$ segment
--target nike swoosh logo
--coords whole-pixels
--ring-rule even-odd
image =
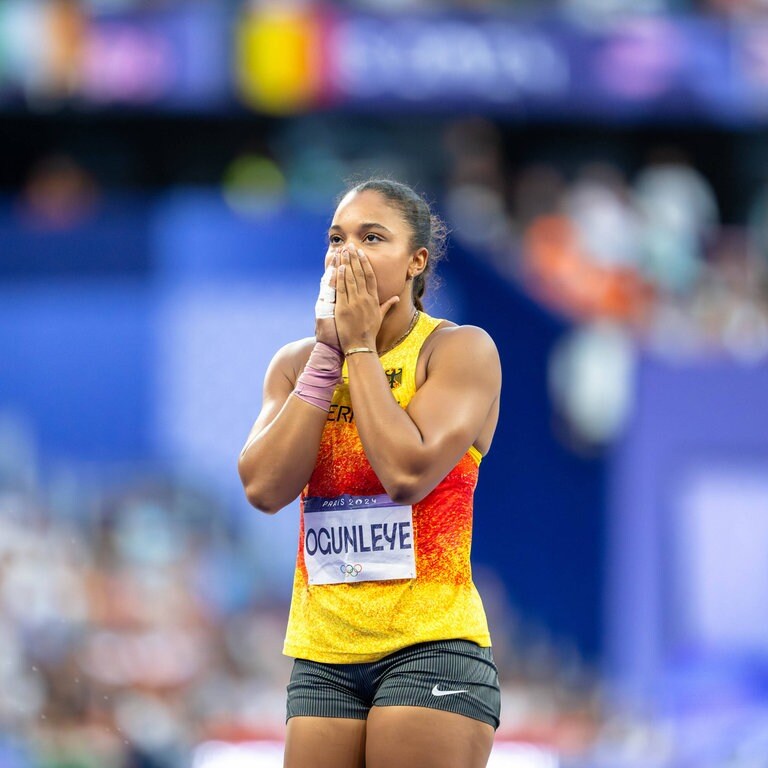
[[[460,690],[441,690],[438,683],[433,688],[431,692],[433,696],[443,696],[461,693],[465,693],[469,691],[464,689]]]

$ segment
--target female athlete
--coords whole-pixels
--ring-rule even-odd
[[[421,305],[428,270],[439,254],[444,230],[423,199],[408,186],[388,180],[373,180],[355,186],[343,196],[333,216],[316,314],[316,337],[291,343],[277,352],[265,377],[262,408],[239,459],[239,472],[249,502],[258,509],[271,514],[301,496],[300,540],[284,653],[296,659],[288,688],[285,768],[480,768],[487,764],[500,709],[499,685],[485,614],[471,575],[472,502],[481,457],[488,451],[498,418],[501,375],[497,348],[484,330],[430,317]]]

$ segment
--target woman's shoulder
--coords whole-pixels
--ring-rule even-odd
[[[440,348],[444,349],[453,348],[465,348],[469,346],[476,349],[496,350],[496,345],[489,333],[481,327],[469,324],[461,325],[449,320],[441,320],[439,324],[427,339],[425,343],[430,343],[433,349]]]
[[[495,367],[499,365],[499,357],[496,345],[489,333],[476,325],[461,325],[448,320],[443,320],[428,337],[423,345],[420,357],[425,367],[424,374],[437,364],[454,362],[461,365],[482,366],[490,365]]]

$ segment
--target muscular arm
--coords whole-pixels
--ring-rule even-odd
[[[292,395],[298,373],[303,369],[315,339],[309,339],[284,346],[274,357],[265,376],[262,408],[251,430],[238,462],[239,475],[249,502],[263,512],[274,513],[295,499],[309,480],[315,464],[321,435],[328,413]]]
[[[439,330],[428,364],[426,380],[404,411],[394,399],[377,356],[369,354],[356,354],[348,358],[350,391],[357,427],[366,455],[388,494],[397,502],[413,504],[425,497],[448,473],[478,437],[499,397],[501,379],[500,364],[496,348],[490,337],[478,327],[466,326]]]

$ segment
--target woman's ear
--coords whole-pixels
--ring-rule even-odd
[[[429,253],[426,248],[422,247],[415,251],[411,258],[408,270],[408,275],[409,279],[412,279],[425,271],[427,266]]]

